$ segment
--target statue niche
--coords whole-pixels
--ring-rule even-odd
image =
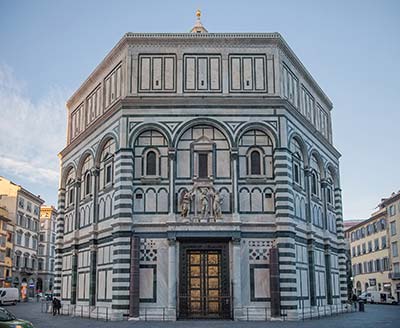
[[[223,199],[222,195],[211,186],[196,185],[190,190],[183,190],[180,195],[180,205],[181,215],[183,222],[215,222],[222,219],[222,207]]]

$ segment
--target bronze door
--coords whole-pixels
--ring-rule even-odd
[[[183,257],[185,260],[184,265],[181,271],[186,271],[180,276],[182,277],[180,289],[180,318],[230,318],[230,310],[229,283],[227,289],[227,275],[228,268],[223,266],[226,261],[223,260],[223,251],[220,249],[187,249]]]

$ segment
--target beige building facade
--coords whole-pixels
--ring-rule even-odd
[[[37,290],[45,292],[50,292],[53,290],[54,282],[55,250],[56,228],[56,222],[57,210],[52,206],[42,206],[40,214],[40,230],[38,250],[38,269]]]
[[[372,214],[370,218],[355,225],[348,229],[347,234],[350,238],[351,267],[353,276],[353,291],[358,295],[370,288],[379,291],[391,291],[391,282],[389,276],[390,265],[389,264],[389,247],[387,230],[386,209],[383,208]]]
[[[38,237],[40,225],[40,207],[44,202],[40,197],[35,195],[21,186],[3,177],[0,177],[0,206],[5,207],[9,213],[9,218],[14,226],[14,238],[12,276],[12,287],[19,288],[22,300],[28,297],[34,297],[35,291],[37,276],[37,259]]]
[[[390,197],[381,201],[380,207],[385,208],[387,213],[388,231],[388,246],[390,246],[389,250],[390,268],[389,277],[391,280],[391,292],[394,297],[398,300],[400,300],[400,259],[399,255],[400,243],[400,191],[396,193],[392,193]]]
[[[11,221],[9,218],[9,213],[6,208],[0,206],[0,287],[8,287],[11,280],[12,264],[12,259],[11,255],[12,251],[12,243],[10,243],[11,237],[12,232],[9,232],[10,228],[12,229]]]

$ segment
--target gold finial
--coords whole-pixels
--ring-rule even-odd
[[[204,27],[201,22],[201,13],[200,9],[197,9],[196,14],[197,19],[196,20],[195,26],[191,29],[191,33],[208,33],[208,32]]]

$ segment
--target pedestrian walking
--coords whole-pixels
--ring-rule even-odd
[[[57,311],[57,299],[54,297],[52,301],[52,310],[53,316],[55,316]]]
[[[357,304],[358,298],[356,294],[354,292],[352,296],[352,301],[354,305],[355,310],[357,310]]]
[[[60,315],[61,303],[61,301],[60,300],[56,298],[57,308],[57,314]]]
[[[56,314],[60,315],[60,312],[61,304],[60,300],[55,297],[54,297],[52,301],[52,311],[54,317]]]

